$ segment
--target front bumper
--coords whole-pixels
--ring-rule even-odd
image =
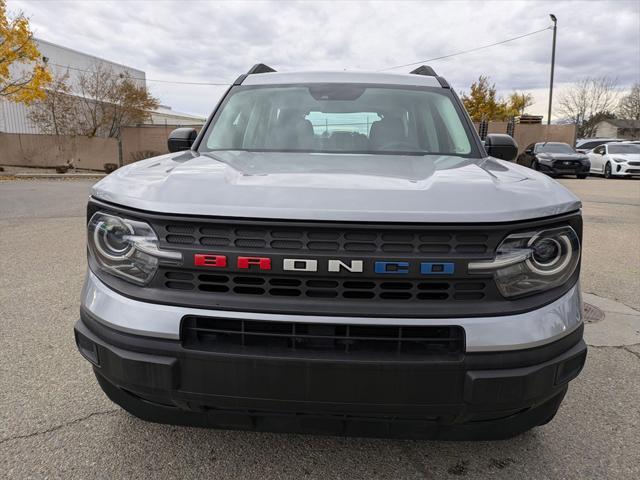
[[[640,176],[640,165],[631,165],[626,162],[618,163],[612,162],[612,175],[617,176]],[[633,162],[634,164],[640,162]]]
[[[557,160],[552,162],[539,162],[539,165],[543,171],[557,175],[585,175],[589,173],[590,169],[590,162],[583,162],[580,164],[565,165],[564,161]]]
[[[115,330],[141,336],[176,340],[180,340],[180,324],[185,315],[198,315],[243,320],[262,320],[278,322],[297,322],[374,325],[410,325],[414,326],[437,325],[459,325],[465,330],[466,352],[501,352],[534,348],[557,340],[576,330],[582,323],[582,303],[578,284],[574,285],[569,291],[553,302],[531,311],[513,315],[440,318],[418,318],[378,317],[372,318],[311,315],[267,314],[248,312],[178,307],[140,301],[123,296],[108,287],[89,270],[81,296],[81,306],[100,323]]]
[[[128,411],[145,420],[186,425],[258,430],[447,439],[489,439],[508,438],[549,420],[555,413],[566,391],[567,383],[579,374],[586,358],[586,346],[582,338],[582,328],[553,344],[522,352],[471,354],[452,362],[342,362],[330,360],[273,358],[188,351],[175,341],[135,337],[108,329],[84,314],[75,327],[76,340],[81,353],[92,362],[100,384],[110,398]]]
[[[478,439],[506,438],[548,421],[555,413],[566,391],[568,382],[577,376],[584,365],[586,352],[581,323],[561,337],[536,347],[507,351],[466,351],[454,358],[444,359],[362,361],[336,357],[263,355],[185,349],[179,339],[144,336],[114,329],[117,319],[111,317],[109,326],[84,304],[75,330],[76,342],[81,353],[92,363],[101,386],[111,399],[135,415],[150,421],[229,428],[425,438]],[[516,324],[518,315],[506,317]],[[560,312],[556,311],[556,323],[561,322]]]

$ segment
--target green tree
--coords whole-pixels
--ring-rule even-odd
[[[6,0],[0,0],[0,96],[16,102],[29,104],[36,100],[45,98],[45,87],[51,80],[51,75],[46,66],[37,47],[30,29],[28,19],[21,13],[10,19],[7,13]]]

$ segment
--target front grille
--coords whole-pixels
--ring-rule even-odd
[[[636,161],[630,161],[629,160],[628,165],[635,166],[640,166],[640,162]]]
[[[491,273],[472,275],[467,270],[468,262],[492,259],[501,240],[513,233],[570,225],[581,235],[581,219],[578,212],[555,217],[508,223],[427,224],[314,221],[185,216],[134,211],[91,201],[89,214],[99,209],[150,223],[158,236],[161,248],[181,252],[183,257],[181,265],[160,264],[152,281],[144,289],[93,268],[110,287],[126,296],[148,302],[221,311],[236,311],[288,315],[311,315],[374,318],[453,318],[521,313],[551,302],[569,289],[578,275],[560,289],[509,301],[499,293]],[[240,257],[265,258],[270,261],[270,267],[240,265]],[[202,256],[226,259],[222,265],[202,263]],[[351,266],[359,262],[358,269],[335,267],[336,262]],[[305,262],[315,262],[313,270],[300,267]],[[391,265],[391,270],[379,270],[379,264]]]
[[[469,301],[484,299],[487,282],[479,280],[467,281],[434,280],[430,281],[408,280],[394,280],[386,278],[349,279],[326,277],[301,278],[264,275],[256,276],[244,275],[201,274],[174,270],[164,272],[164,286],[169,289],[187,291],[213,292],[237,295],[322,298],[327,299],[368,299],[406,301],[410,300],[421,301]]]
[[[572,168],[581,166],[583,164],[579,161],[575,161],[559,160],[552,163],[555,168]]]
[[[227,219],[176,219],[159,220],[153,224],[164,248],[182,251],[187,260],[181,268],[162,266],[152,286],[165,292],[167,300],[181,298],[191,306],[225,307],[232,310],[271,311],[290,313],[390,316],[461,315],[476,310],[474,306],[487,301],[502,301],[490,275],[467,275],[466,265],[469,260],[491,258],[495,249],[506,233],[504,227],[391,224],[373,224]],[[411,266],[410,273],[401,275],[380,275],[373,270],[373,262],[380,260],[407,262]],[[233,263],[236,256],[267,257],[271,258],[271,269],[260,271],[254,269],[241,270]],[[357,274],[343,271],[331,273],[327,269],[327,259],[362,260],[365,270]],[[227,256],[227,265],[223,268],[208,268],[194,265],[192,258],[196,252]],[[422,275],[417,267],[422,262],[448,262],[454,266],[454,275]],[[283,258],[317,260],[318,272],[283,270]]]
[[[396,326],[265,321],[219,318],[196,316],[187,316],[182,319],[181,334],[182,345],[189,349],[224,352],[236,352],[249,355],[276,354],[300,354],[316,352],[332,352],[338,355],[358,357],[376,353],[376,358],[385,354],[399,359],[429,356],[455,356],[464,352],[464,330],[458,326]]]
[[[169,244],[186,246],[229,247],[241,250],[271,250],[304,252],[347,253],[351,254],[366,253],[425,253],[429,254],[470,253],[484,253],[488,251],[489,236],[485,233],[432,231],[428,230],[415,232],[392,229],[385,231],[351,229],[347,231],[329,228],[274,228],[270,226],[266,228],[251,228],[235,225],[206,226],[191,224],[168,224],[164,226],[166,233],[164,239]]]

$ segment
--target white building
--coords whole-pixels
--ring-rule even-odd
[[[41,54],[44,58],[53,75],[69,72],[69,81],[72,91],[77,91],[77,75],[82,72],[87,71],[99,66],[112,70],[116,74],[126,74],[131,78],[140,82],[146,86],[146,75],[144,71],[107,60],[72,49],[54,44],[40,39],[35,39]],[[28,118],[30,107],[20,104],[0,99],[0,132],[11,133],[30,133],[34,134],[41,133],[36,126],[31,123]],[[152,112],[151,117],[147,123],[167,125],[202,125],[206,119],[200,117],[171,111],[171,107],[163,106]]]
[[[636,140],[640,139],[640,120],[616,119],[610,119],[599,122],[596,126],[593,136],[600,138],[616,138],[628,140]]]
[[[203,125],[207,119],[203,117],[200,117],[185,113],[174,111],[170,106],[160,105],[158,108],[150,112],[150,119],[145,122],[147,124],[176,126],[194,126]]]

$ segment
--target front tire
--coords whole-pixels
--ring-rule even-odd
[[[609,162],[607,162],[605,166],[604,172],[604,176],[607,180],[608,179],[612,178],[612,172],[611,163]]]
[[[577,174],[577,178],[580,179],[586,179],[588,176],[588,174]]]

